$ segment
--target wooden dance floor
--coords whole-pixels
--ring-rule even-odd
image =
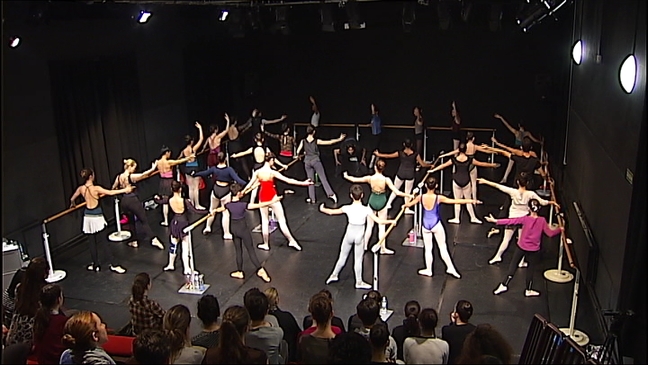
[[[524,298],[524,269],[519,269],[507,292],[495,297],[492,292],[505,275],[511,256],[510,248],[499,265],[487,264],[502,239],[500,234],[487,239],[486,234],[491,225],[486,222],[482,225],[471,224],[467,213],[462,206],[462,224],[456,225],[446,223],[452,215],[452,205],[443,205],[441,209],[450,252],[462,279],[456,279],[449,275],[434,245],[434,277],[419,276],[416,271],[424,266],[423,248],[401,246],[413,222],[413,215],[404,215],[388,239],[388,246],[396,251],[395,255],[379,256],[379,291],[387,296],[389,308],[395,310],[388,322],[391,329],[400,324],[403,318],[403,306],[409,300],[418,300],[422,306],[436,308],[440,317],[439,328],[449,322],[449,314],[457,300],[464,299],[471,301],[474,307],[473,323],[491,323],[509,340],[517,356],[521,352],[529,323],[536,312],[561,327],[568,327],[574,281],[564,284],[549,283],[541,274],[547,269],[556,268],[558,239],[545,239],[541,269],[536,272],[534,288],[542,293],[538,298]],[[196,269],[205,275],[205,282],[211,286],[206,293],[217,296],[222,310],[233,304],[242,304],[244,292],[253,287],[276,287],[279,293],[280,307],[293,313],[300,324],[307,312],[308,298],[324,287],[333,293],[335,314],[345,320],[355,312],[355,307],[366,290],[355,290],[354,285],[352,253],[340,275],[340,282],[324,285],[335,263],[346,224],[346,216],[328,216],[318,211],[318,206],[305,204],[306,188],[294,187],[296,194],[287,195],[283,201],[291,231],[303,248],[301,252],[290,248],[278,229],[271,236],[271,251],[256,250],[258,257],[263,262],[273,282],[267,284],[257,277],[245,252],[243,261],[246,280],[232,279],[228,274],[235,269],[235,250],[230,240],[223,243],[219,216],[214,222],[211,235],[203,237],[201,224],[193,233],[193,239]],[[91,309],[100,313],[110,328],[119,328],[129,321],[128,302],[132,280],[138,272],[148,272],[154,280],[150,296],[166,308],[179,303],[188,306],[193,313],[192,334],[200,331],[200,321],[195,317],[198,295],[179,294],[178,290],[184,281],[179,254],[174,273],[161,271],[167,262],[168,252],[140,242],[140,248],[132,248],[123,243],[113,243],[120,264],[129,270],[121,276],[103,268],[99,274],[85,271],[90,256],[84,243],[55,256],[56,268],[66,270],[68,275],[60,284],[64,287],[67,308]],[[480,220],[490,212],[495,214],[505,195],[489,187],[480,185],[478,196],[485,203],[476,209]],[[585,304],[586,290],[582,287],[576,327],[588,334],[594,343],[601,343]],[[340,199],[340,205],[349,203],[348,191],[349,183],[333,176],[333,166],[326,166],[332,185]],[[168,248],[168,229],[160,226],[161,212],[159,208],[148,212],[152,228]],[[364,280],[371,283],[373,262],[372,254],[366,251],[364,259]],[[480,169],[481,176],[497,181],[504,171],[500,170]],[[318,200],[332,208],[333,202],[325,199],[323,188],[317,188]],[[259,221],[259,212],[250,213],[250,226],[254,227]],[[389,216],[395,216],[402,201],[397,199]],[[254,233],[255,245],[262,242],[260,234]],[[446,192],[450,186],[446,172]],[[295,170],[304,174],[300,164]],[[376,242],[377,226],[372,240]],[[201,201],[207,203],[206,193]]]

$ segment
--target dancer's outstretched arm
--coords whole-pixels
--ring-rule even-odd
[[[130,177],[133,182],[137,182],[141,180],[149,177],[152,173],[156,171],[157,167],[157,163],[158,161],[157,160],[152,163],[151,168],[141,173],[134,173],[130,175]]]
[[[517,130],[510,125],[500,114],[494,114],[494,117],[500,120],[505,126],[509,131],[515,135],[517,134]]]
[[[317,139],[317,145],[332,145],[341,142],[346,138],[346,134],[343,134],[343,133],[336,139],[325,140]]]
[[[405,194],[407,193],[402,192],[395,187],[392,182],[391,179],[386,177],[385,180],[386,185],[388,186],[393,193],[400,197],[412,199],[414,196],[410,194]]]
[[[348,172],[344,171],[343,173],[343,177],[348,180],[354,183],[370,183],[371,179],[371,175],[367,175],[360,177],[349,176]]]
[[[264,125],[273,124],[280,122],[286,119],[287,117],[287,115],[282,115],[281,117],[276,119],[270,120],[262,119]]]
[[[294,185],[305,186],[313,185],[315,183],[314,182],[308,179],[303,181],[298,180],[287,177],[277,171],[273,171],[274,177],[286,183]]]
[[[421,158],[419,154],[417,154],[417,161],[419,164],[421,166],[425,168],[429,168],[433,166],[432,164],[428,163]]]
[[[232,158],[237,158],[242,157],[247,155],[252,154],[253,150],[253,147],[251,147],[247,149],[247,150],[232,154],[232,155],[229,156]]]
[[[328,215],[339,215],[344,214],[343,210],[340,208],[333,209],[329,208],[326,208],[324,204],[321,204],[319,208],[320,212],[324,213]]]
[[[443,195],[438,195],[439,199],[439,203],[452,204],[482,204],[483,202],[479,200],[473,199],[461,199],[449,198]]]
[[[248,210],[257,209],[269,206],[282,200],[283,196],[275,196],[273,199],[267,202],[253,203],[249,203],[247,207]]]
[[[448,160],[442,164],[433,168],[434,169],[429,170],[429,172],[430,174],[435,172],[446,168],[452,165],[453,164],[452,160]]]
[[[498,163],[493,163],[483,162],[475,159],[474,158],[472,162],[475,166],[482,167],[487,167],[496,168],[500,166],[500,164]]]

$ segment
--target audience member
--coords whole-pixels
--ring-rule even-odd
[[[457,360],[457,364],[472,364],[485,363],[481,361],[491,361],[488,363],[493,363],[492,357],[499,359],[504,364],[510,364],[513,350],[511,346],[497,330],[489,324],[478,324],[474,330],[466,336],[460,356]]]
[[[244,341],[244,337],[249,329],[251,319],[247,310],[241,306],[231,306],[225,310],[222,319],[219,338],[217,346],[212,348],[208,349],[203,360],[202,364],[267,364],[268,360],[265,351],[247,346]]]
[[[267,314],[264,319],[275,327],[279,327],[279,323],[277,319],[274,315],[268,314]],[[252,293],[264,293],[258,288],[255,287],[250,289],[244,294],[243,302],[245,302],[246,298]]]
[[[2,321],[3,325],[9,328],[10,326],[12,317],[15,309],[16,293],[18,287],[26,271],[26,265],[21,268],[15,272],[8,287],[3,291],[2,305],[3,311],[3,317]]]
[[[31,343],[33,339],[33,329],[34,317],[39,306],[39,300],[42,288],[47,284],[46,280],[49,270],[49,266],[46,260],[41,257],[37,257],[31,260],[21,281],[17,286],[15,308],[6,339],[6,345],[10,345],[18,343]]]
[[[133,342],[133,356],[126,364],[170,364],[171,356],[170,342],[164,331],[154,330],[145,330],[136,336]]]
[[[34,324],[33,328],[34,336],[34,354],[39,364],[53,364],[58,363],[65,348],[61,341],[64,334],[64,328],[68,318],[61,309],[64,299],[63,293],[61,287],[55,284],[49,284],[44,286],[40,294],[39,307],[34,318]]]
[[[331,322],[332,324],[333,331],[337,334],[345,332],[345,327],[343,322],[341,318],[334,315]],[[303,325],[304,331],[308,331],[312,326],[313,330],[316,328],[316,324],[313,322],[312,315],[308,314],[310,315],[305,316],[303,320]],[[326,289],[322,289],[318,294],[325,295],[330,301],[333,306],[334,301],[332,295],[330,291]]]
[[[202,331],[197,335],[192,338],[191,343],[195,346],[200,346],[208,349],[217,345],[220,325],[217,319],[221,316],[219,303],[216,297],[212,295],[205,295],[200,298],[197,304],[197,317],[202,321]]]
[[[206,349],[199,346],[192,346],[189,333],[190,329],[191,315],[189,309],[183,305],[175,305],[166,312],[163,319],[163,328],[166,332],[169,339],[169,344],[171,355],[171,364],[196,364],[202,362]]]
[[[315,323],[317,323],[316,329],[312,333],[299,336],[299,349],[298,362],[304,364],[321,364],[326,362],[328,358],[330,344],[332,340],[336,335],[332,329],[331,322],[333,315],[332,303],[329,298],[319,293],[311,298],[309,305],[309,310]]]
[[[329,353],[328,364],[367,364],[371,362],[372,354],[371,346],[367,339],[358,333],[354,332],[345,332],[335,337],[331,342],[329,349]]]
[[[392,330],[392,334],[397,346],[397,359],[404,360],[403,355],[403,343],[406,337],[417,336],[420,334],[420,330],[418,320],[418,316],[420,312],[420,304],[415,300],[410,300],[405,305],[404,309],[405,319],[403,320],[403,324],[396,327]]]
[[[131,289],[132,295],[129,301],[129,310],[131,314],[132,335],[136,335],[145,330],[162,330],[162,324],[165,313],[164,309],[155,301],[148,298],[148,294],[151,288],[151,281],[150,276],[146,273],[140,273],[136,275]]]
[[[372,354],[371,363],[374,364],[390,363],[385,355],[387,347],[389,344],[389,333],[387,327],[380,323],[376,324],[371,328],[369,337],[372,350]]]
[[[357,313],[350,316],[348,320],[348,324],[347,326],[349,332],[355,332],[358,328],[362,327],[362,321],[358,317]],[[374,290],[370,290],[362,299],[369,298],[374,299],[377,303],[381,303],[382,299],[382,295],[378,291]],[[385,323],[380,316],[376,319],[376,323],[382,323],[386,325],[389,330],[389,327],[386,322]]]
[[[449,343],[449,355],[448,364],[455,364],[462,350],[464,341],[467,335],[474,330],[476,326],[468,322],[473,312],[473,306],[469,301],[463,300],[458,300],[453,311],[450,315],[451,323],[448,325],[442,327],[442,339]]]
[[[276,317],[279,325],[282,329],[284,333],[283,340],[285,340],[288,346],[288,359],[285,361],[292,362],[297,361],[297,339],[301,330],[293,314],[279,308],[279,297],[277,289],[271,286],[264,291],[268,299],[269,305],[269,314]]]
[[[62,354],[60,359],[59,364],[63,365],[82,364],[104,364],[115,365],[115,361],[100,346],[108,341],[108,335],[106,330],[106,326],[101,319],[96,313],[87,311],[80,311],[68,319],[64,328],[64,334],[62,338],[62,342],[66,349]]]
[[[403,349],[404,360],[406,364],[445,364],[448,362],[449,350],[449,346],[447,342],[441,339],[436,338],[435,329],[438,323],[438,316],[436,310],[429,308],[424,308],[419,315],[420,336],[406,338],[404,342]]]
[[[356,306],[357,314],[362,323],[361,327],[355,330],[355,332],[359,333],[369,341],[370,331],[373,326],[382,323],[378,322],[380,308],[379,304],[372,298],[365,298]],[[388,361],[395,362],[397,354],[397,347],[394,338],[389,335],[389,343],[386,348],[386,352],[385,354]]]
[[[244,299],[244,307],[248,310],[251,321],[249,330],[245,335],[245,343],[251,347],[257,348],[265,351],[270,364],[285,363],[285,352],[281,351],[280,347],[282,344],[284,332],[281,328],[272,324],[265,320],[266,315],[268,315],[269,305],[266,295],[262,292],[257,290],[249,293]]]

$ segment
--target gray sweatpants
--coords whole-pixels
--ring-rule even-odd
[[[309,159],[304,161],[304,165],[306,172],[307,176],[310,180],[315,181],[315,172],[318,175],[322,185],[328,197],[329,197],[335,194],[329,183],[326,176],[325,171],[319,158],[314,159]],[[315,186],[310,184],[308,187],[308,192],[311,202],[316,202]]]
[[[362,276],[364,249],[363,241],[364,239],[365,225],[353,225],[349,224],[341,244],[339,256],[334,269],[331,275],[336,277],[344,267],[352,247],[354,251],[354,270],[356,283],[363,282]]]

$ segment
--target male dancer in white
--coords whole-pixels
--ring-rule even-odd
[[[388,220],[378,218],[369,207],[362,204],[363,192],[363,188],[357,184],[353,184],[350,188],[350,195],[353,200],[353,204],[345,205],[336,209],[325,208],[324,204],[320,205],[320,212],[330,215],[335,215],[346,214],[348,218],[348,225],[343,239],[341,244],[339,256],[333,271],[326,282],[327,285],[331,283],[339,280],[338,276],[346,262],[352,247],[354,250],[354,262],[355,284],[355,289],[372,289],[371,285],[365,282],[362,278],[362,274],[364,250],[363,244],[364,240],[365,226],[368,218],[380,224],[396,224],[396,220]]]

